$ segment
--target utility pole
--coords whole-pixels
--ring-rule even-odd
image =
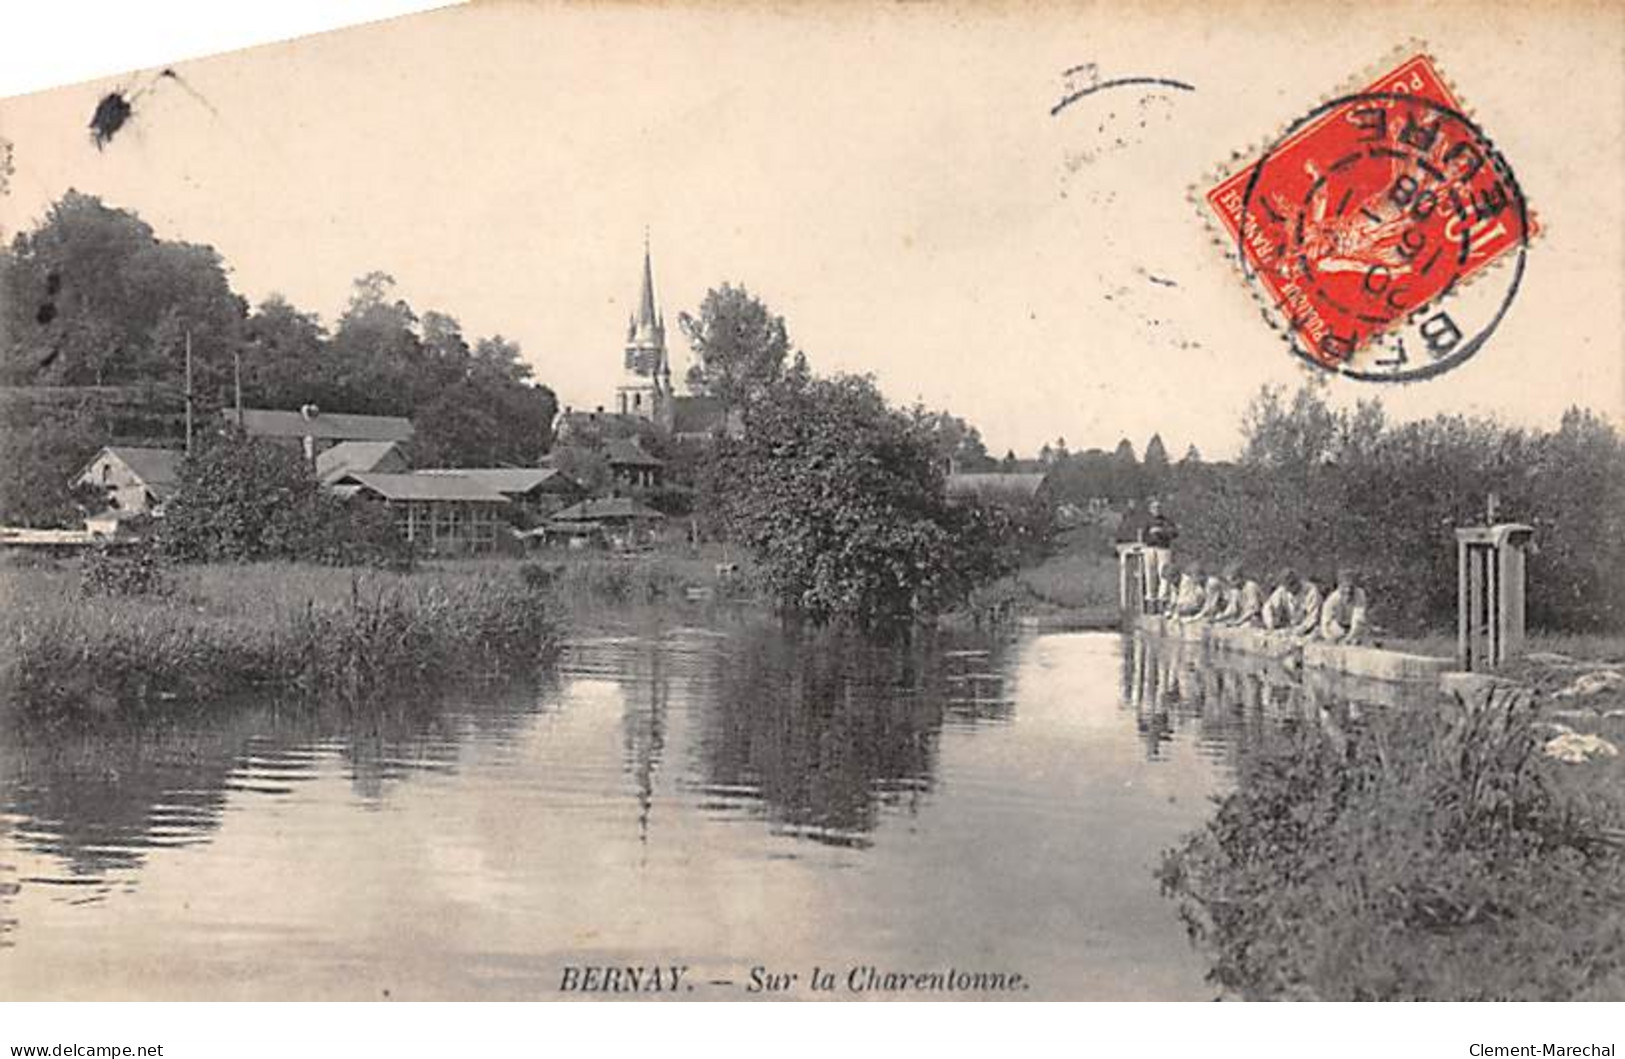
[[[234,349],[233,355],[234,359],[234,376],[235,410],[237,423],[239,430],[243,430],[244,420],[240,349]]]
[[[184,380],[185,390],[184,394],[185,404],[185,451],[189,456],[193,451],[193,378],[191,333],[189,329],[185,332],[185,371]]]

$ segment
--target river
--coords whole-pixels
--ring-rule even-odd
[[[1204,821],[1242,754],[1280,724],[1318,708],[1312,690],[1278,674],[1212,668],[1114,633],[927,634],[906,645],[874,646],[850,634],[790,632],[756,618],[688,615],[686,621],[607,624],[570,640],[554,672],[519,684],[461,686],[368,708],[240,703],[167,710],[149,719],[8,732],[0,749],[0,996],[16,999],[558,999],[571,967],[682,965],[680,996],[737,1000],[771,974],[792,998],[897,996],[865,986],[876,974],[948,970],[1022,977],[1006,998],[1212,999],[1202,960],[1152,875],[1161,851]],[[831,972],[832,990],[812,989],[813,968]]]

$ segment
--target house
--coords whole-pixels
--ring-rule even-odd
[[[506,497],[517,511],[522,511],[533,517],[547,517],[585,497],[586,490],[570,476],[557,468],[543,467],[539,468],[439,468],[420,469],[412,473],[423,475],[458,476],[485,484]]]
[[[346,472],[388,473],[405,473],[411,470],[410,465],[399,443],[394,441],[343,441],[318,453],[316,457],[316,474],[319,479],[326,482],[342,477]]]
[[[572,539],[601,535],[611,546],[626,547],[647,543],[666,516],[628,497],[610,497],[584,500],[559,512],[547,523],[546,532],[549,537]]]
[[[137,514],[156,514],[177,487],[181,462],[185,455],[181,450],[127,446],[110,446],[102,449],[76,477],[75,484],[101,490],[105,493],[108,513]]]
[[[298,448],[313,465],[321,453],[345,441],[402,442],[410,440],[414,432],[411,422],[403,417],[323,412],[314,404],[306,404],[297,411],[257,409],[223,409],[220,414],[227,429],[240,428],[251,437],[263,438]]]
[[[604,453],[615,482],[620,486],[655,487],[661,485],[665,463],[643,450],[635,438],[614,438],[604,448]]]
[[[1046,503],[1050,501],[1049,477],[1047,473],[1016,472],[983,472],[979,473],[951,473],[946,478],[946,492],[950,498],[974,498],[989,505],[1008,508],[1033,503]]]
[[[328,484],[335,493],[356,502],[380,503],[389,511],[402,538],[420,549],[439,554],[461,554],[493,550],[500,525],[506,528],[502,516],[510,500],[490,485],[462,475],[440,474],[348,472]]]

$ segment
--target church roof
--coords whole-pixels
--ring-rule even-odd
[[[665,341],[663,319],[657,309],[652,272],[652,261],[650,249],[646,237],[641,285],[637,313],[630,323],[628,345],[661,350],[660,363],[654,366],[657,371],[666,369],[664,345]]]

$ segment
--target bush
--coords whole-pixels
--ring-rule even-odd
[[[1166,855],[1159,873],[1165,893],[1178,899],[1192,937],[1210,950],[1212,981],[1244,997],[1343,1000],[1446,999],[1562,999],[1619,994],[1625,953],[1625,859],[1604,840],[1604,830],[1555,793],[1540,764],[1532,698],[1524,691],[1500,691],[1481,703],[1452,710],[1379,713],[1329,732],[1303,727],[1244,761],[1236,790],[1223,799],[1212,823]]]
[[[85,553],[80,566],[79,591],[82,596],[166,596],[174,592],[174,586],[156,550],[142,543],[129,550],[119,551],[106,547],[97,547]]]
[[[386,514],[363,503],[348,503],[323,490],[298,453],[263,440],[228,435],[183,460],[175,497],[167,504],[159,538],[165,555],[186,562],[242,562],[282,559],[337,565],[409,566],[411,553]]]
[[[846,376],[820,380],[793,374],[747,407],[742,439],[719,439],[706,484],[709,502],[722,512],[732,536],[751,549],[769,593],[782,608],[816,621],[840,619],[867,624],[939,613],[962,601],[972,586],[1002,571],[997,545],[1008,526],[987,509],[949,505],[932,437],[921,421],[889,407],[870,379]]]

